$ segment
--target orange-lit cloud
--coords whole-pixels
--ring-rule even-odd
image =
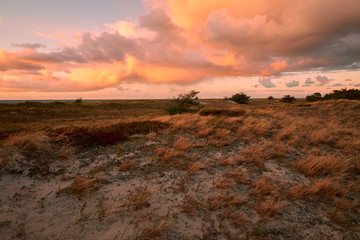
[[[206,1],[194,0],[181,1],[175,0],[142,0],[148,9],[147,13],[132,21],[119,21],[105,25],[113,31],[97,34],[83,33],[77,45],[64,45],[60,50],[52,52],[43,52],[36,50],[41,44],[22,43],[17,46],[26,48],[18,52],[0,51],[0,89],[5,89],[43,91],[86,91],[118,86],[122,82],[176,83],[181,84],[188,84],[215,77],[242,76],[250,76],[261,77],[258,82],[265,88],[276,87],[269,77],[283,72],[300,71],[316,69],[358,69],[360,60],[360,0],[296,0],[292,1],[280,0],[269,1],[265,0],[241,1],[227,0],[210,0]],[[35,33],[47,38],[63,38],[63,31],[49,34]],[[287,87],[298,87],[300,82],[294,80],[287,83]],[[326,79],[316,78],[320,86],[329,83]],[[313,84],[310,78],[304,85]]]

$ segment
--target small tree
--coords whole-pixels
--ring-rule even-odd
[[[274,100],[274,97],[273,96],[269,96],[268,99],[269,100]]]
[[[81,104],[82,102],[82,97],[79,98],[74,101],[75,104]]]
[[[199,94],[199,91],[192,90],[188,93],[184,94],[179,94],[177,98],[175,100],[178,104],[183,105],[199,105],[199,103],[198,99],[197,94]]]
[[[231,96],[233,97],[228,98],[228,99],[233,101],[239,104],[246,104],[248,101],[250,97],[251,96],[248,96],[244,93],[241,92],[233,95]]]
[[[178,114],[195,112],[199,110],[199,108],[194,106],[199,106],[199,103],[197,95],[199,91],[192,90],[188,93],[184,94],[179,94],[178,97],[173,99],[173,103],[168,107],[164,109],[171,115]]]
[[[284,96],[280,101],[288,103],[291,103],[296,100],[294,96],[286,95],[284,95]]]
[[[314,93],[311,95],[306,96],[306,100],[310,102],[313,102],[321,100],[322,96],[321,97],[321,93],[317,92],[315,93]]]

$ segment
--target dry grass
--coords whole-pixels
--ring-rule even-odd
[[[341,186],[338,180],[331,178],[321,178],[323,179],[315,180],[309,184],[299,184],[288,189],[287,196],[291,199],[293,200],[310,196],[314,196],[316,195],[322,197],[329,197],[334,196],[343,197],[346,193],[345,189]]]
[[[354,163],[355,168],[359,173],[360,171],[360,158],[359,158],[355,160]]]
[[[178,156],[182,155],[182,153],[178,151],[169,149],[166,149],[163,155],[163,161],[164,163],[168,162],[171,158],[180,157]]]
[[[261,177],[263,178],[260,178],[255,182],[251,185],[252,189],[250,193],[250,195],[254,196],[255,197],[261,197],[265,195],[269,195],[276,196],[278,193],[278,189],[276,185],[274,185],[273,180],[269,178],[265,177]]]
[[[160,222],[156,227],[152,229],[148,229],[144,230],[142,234],[138,238],[144,240],[157,239],[163,236],[164,234],[164,232],[168,226],[168,221],[166,220],[164,220]]]
[[[273,217],[279,210],[281,208],[285,205],[285,202],[277,200],[275,200],[271,198],[266,198],[266,199],[256,204],[254,208],[255,208],[256,212],[262,216],[264,218],[269,217]]]
[[[235,184],[234,182],[229,180],[230,179],[223,179],[219,181],[216,185],[217,188],[221,189],[225,189],[232,188]]]
[[[206,169],[206,165],[204,163],[198,162],[194,162],[196,163],[191,164],[188,169],[188,173],[191,175],[197,174],[195,173],[201,169]]]
[[[21,133],[10,135],[9,137],[4,144],[5,147],[12,146],[17,146],[21,148],[22,150],[33,151],[37,150],[38,151],[49,152],[51,149],[50,141],[50,137],[46,135],[46,133],[42,131],[36,131],[38,132],[28,133]]]
[[[58,157],[61,159],[70,159],[74,157],[75,152],[75,148],[69,144],[68,143],[64,143],[62,147],[61,148],[58,153]]]
[[[238,161],[239,163],[243,162],[247,163],[252,164],[252,163],[258,166],[262,166],[265,161],[270,159],[273,158],[282,158],[286,157],[288,153],[292,150],[290,147],[280,143],[273,142],[273,141],[266,140],[259,143],[255,143],[250,145],[246,148],[241,151],[239,155]]]
[[[119,169],[122,173],[123,172],[130,170],[133,166],[136,161],[137,160],[129,160],[122,162],[119,167]]]
[[[183,137],[181,137],[176,140],[175,141],[173,147],[174,145],[174,148],[180,151],[185,151],[192,147],[191,139]]]
[[[185,212],[187,216],[191,216],[189,217],[195,216],[195,215],[199,208],[199,204],[197,200],[194,196],[190,195],[189,196],[185,196],[184,202],[182,208],[182,212]]]
[[[235,180],[237,183],[248,184],[249,180],[248,179],[248,173],[237,169],[233,169],[233,170],[228,171],[223,174],[223,176],[227,178],[231,178]]]
[[[144,207],[148,207],[150,205],[149,200],[151,196],[151,192],[145,187],[139,187],[141,188],[136,188],[135,190],[131,192],[129,196],[129,200],[128,207],[129,207],[135,211]]]
[[[293,165],[297,170],[309,176],[328,174],[330,173],[334,175],[344,174],[343,173],[349,170],[350,166],[350,162],[348,158],[341,156],[335,155],[319,156],[315,156],[311,155],[304,158],[297,160]]]
[[[210,133],[214,131],[214,129],[210,127],[207,127],[199,129],[198,134],[197,132],[197,137],[202,138],[209,136]]]
[[[227,166],[231,165],[234,161],[235,160],[234,157],[223,157],[225,158],[221,158],[219,161],[219,164],[223,166]]]
[[[72,193],[80,197],[84,196],[87,191],[93,191],[97,188],[95,188],[95,184],[98,179],[96,178],[87,178],[89,177],[78,175],[73,181],[69,187],[62,189],[59,190],[58,193],[62,193],[63,192],[68,193]]]

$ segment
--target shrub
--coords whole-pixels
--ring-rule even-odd
[[[198,110],[196,109],[190,108],[186,106],[182,105],[172,105],[172,106],[165,108],[165,112],[166,111],[171,115],[186,113],[190,113],[195,112]]]
[[[198,111],[198,108],[195,107],[199,105],[199,103],[197,95],[199,92],[194,90],[192,90],[188,93],[184,94],[179,94],[177,98],[173,99],[173,104],[170,106],[164,109],[166,111],[171,115],[186,113],[190,113]]]
[[[296,100],[294,96],[286,95],[284,95],[284,96],[280,101],[288,103],[291,103]]]
[[[274,97],[273,96],[269,96],[268,99],[269,100],[274,100]]]
[[[360,100],[360,90],[358,89],[351,89],[347,90],[345,87],[345,89],[337,90],[333,90],[333,93],[325,94],[326,95],[322,98],[326,100],[333,99],[345,99]]]
[[[139,134],[146,134],[150,132],[163,129],[168,125],[161,122],[155,121],[136,121],[134,122],[124,123],[120,123],[105,127],[95,128],[82,127],[72,128],[74,129],[60,128],[54,130],[55,137],[62,135],[67,137],[77,144],[84,147],[95,145],[100,145],[105,146],[113,144],[119,141],[126,140],[130,135]]]
[[[246,104],[248,101],[250,97],[251,96],[248,96],[244,93],[241,92],[241,93],[234,94],[232,97],[228,98],[228,99],[233,101],[239,104]]]
[[[75,104],[81,104],[82,102],[82,97],[79,98],[74,101]]]
[[[198,99],[197,94],[199,94],[199,91],[192,90],[188,93],[184,94],[179,94],[178,96],[175,100],[176,103],[180,105],[199,105],[199,103]]]
[[[311,95],[306,96],[306,100],[310,102],[313,102],[321,100],[322,97],[320,93],[319,92],[315,92],[317,93],[314,93]]]

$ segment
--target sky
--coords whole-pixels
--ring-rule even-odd
[[[194,89],[200,91],[199,98],[220,98],[242,92],[254,98],[273,96],[280,97],[289,94],[300,98],[315,92],[328,93],[335,89],[360,88],[360,0],[251,0],[105,0],[61,0],[0,0],[0,100],[39,99],[137,99],[170,98]]]

